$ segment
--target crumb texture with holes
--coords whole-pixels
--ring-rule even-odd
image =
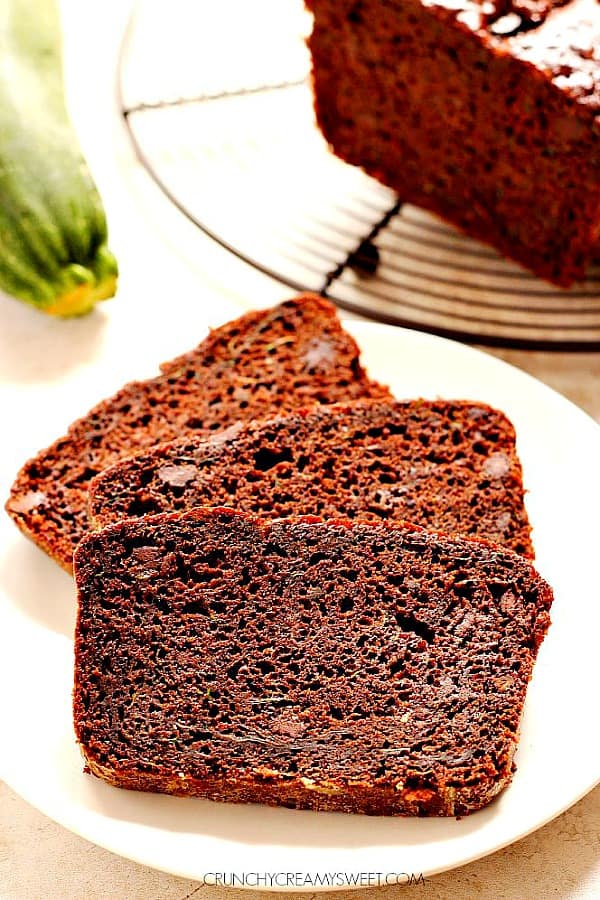
[[[22,530],[66,569],[71,570],[73,550],[87,529],[87,491],[92,478],[118,460],[156,444],[186,435],[206,436],[241,421],[277,413],[280,409],[366,397],[390,397],[389,391],[368,378],[359,361],[359,352],[355,341],[342,329],[333,306],[317,296],[301,295],[268,310],[252,312],[211,332],[195,350],[161,366],[162,375],[147,381],[130,383],[108,400],[103,401],[69,428],[68,433],[23,466],[13,486],[5,509]]]
[[[536,654],[548,626],[552,592],[525,558],[492,544],[434,534],[416,527],[307,517],[269,522],[223,508],[129,520],[84,537],[74,557],[80,611],[76,630],[75,727],[88,766],[94,774],[121,787],[240,802],[258,802],[295,808],[398,815],[464,815],[485,805],[510,782],[521,713]]]
[[[403,202],[414,203],[443,217],[473,237],[489,243],[544,278],[563,287],[582,279],[591,260],[597,257],[600,228],[600,17],[596,0],[394,0],[306,0],[315,18],[310,40],[316,115],[322,132],[336,154],[393,188]]]
[[[160,446],[141,456],[124,461],[95,479],[90,486],[90,515],[97,528],[130,517],[189,509],[199,506],[227,506],[268,517],[313,514],[326,518],[339,516],[408,521],[428,528],[491,539],[527,556],[533,557],[529,523],[524,503],[521,466],[515,448],[515,429],[503,413],[479,403],[460,401],[368,401],[299,410],[261,422],[249,423],[208,441],[184,440]]]

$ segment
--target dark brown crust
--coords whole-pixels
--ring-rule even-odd
[[[357,343],[341,328],[334,307],[327,301],[307,293],[268,310],[252,312],[211,332],[196,349],[161,366],[161,376],[144,382],[132,382],[70,426],[67,434],[25,464],[16,478],[5,508],[20,529],[65,569],[71,571],[73,550],[87,529],[87,489],[93,477],[122,458],[161,442],[187,435],[205,437],[232,424],[311,403],[328,403],[344,399],[390,397],[389,391],[369,379],[360,364]]]
[[[600,30],[593,5],[574,2],[506,2],[398,0],[384,3],[368,0],[306,0],[316,19],[309,45],[312,55],[316,119],[335,154],[393,188],[403,202],[413,203],[438,214],[472,236],[490,244],[544,278],[564,287],[583,278],[596,249],[600,230],[600,65],[597,52]],[[502,29],[511,21],[516,22],[516,34]]]
[[[85,537],[74,555],[79,608],[76,636],[74,718],[77,737],[91,772],[117,786],[222,800],[383,815],[465,815],[484,806],[510,782],[523,704],[535,657],[549,625],[552,591],[526,559],[489,542],[461,539],[399,523],[391,525],[307,517],[268,522],[219,508],[126,521]]]
[[[240,778],[234,783],[214,777],[202,781],[192,777],[167,779],[162,775],[109,768],[96,760],[82,747],[90,772],[115,787],[185,797],[196,797],[233,803],[257,803],[269,806],[282,806],[287,808],[362,814],[377,816],[464,816],[483,808],[509,785],[513,774],[509,767],[504,775],[494,782],[489,781],[476,785],[445,789],[443,799],[428,789],[410,789],[398,790],[366,784],[344,784],[343,792],[333,793],[307,788],[299,778],[279,779],[267,775]]]
[[[516,452],[514,428],[504,414],[484,404],[465,401],[358,401],[358,402],[295,411],[272,419],[240,425],[209,441],[185,440],[163,445],[105,471],[90,484],[89,507],[92,524],[100,528],[125,518],[204,507],[226,505],[250,513],[274,517],[314,514],[324,518],[340,516],[410,521],[421,526],[494,540],[521,554],[533,557],[529,523],[524,503],[521,465]]]

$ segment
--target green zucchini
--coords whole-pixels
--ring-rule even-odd
[[[107,245],[107,227],[103,204],[81,151],[77,137],[66,110],[62,66],[62,45],[59,15],[55,0],[1,0],[0,5],[0,289],[49,314],[61,316],[81,315],[87,312],[99,301],[114,296],[118,273],[116,260]]]

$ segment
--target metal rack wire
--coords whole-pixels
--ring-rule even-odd
[[[315,290],[347,309],[368,317],[473,342],[499,346],[552,350],[600,350],[600,268],[591,271],[587,282],[567,291],[556,289],[419,209],[401,203],[393,193],[363,173],[337,160],[329,151],[314,124],[303,31],[306,26],[300,0],[259,0],[251,5],[228,0],[216,4],[174,0],[167,9],[149,0],[139,3],[123,43],[119,77],[121,111],[138,158],[162,190],[187,218],[238,258],[296,290]],[[269,28],[244,35],[265,20]],[[237,24],[232,52],[232,21]]]

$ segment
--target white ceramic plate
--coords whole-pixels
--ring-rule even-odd
[[[487,355],[435,337],[379,325],[353,322],[347,324],[362,346],[364,360],[373,375],[390,384],[398,396],[453,397],[484,401],[502,408],[516,424],[539,568],[556,590],[552,627],[542,647],[528,695],[514,781],[499,799],[484,810],[462,820],[372,818],[223,804],[121,791],[85,775],[71,726],[72,642],[75,597],[71,579],[19,534],[5,515],[0,517],[0,680],[3,697],[0,776],[25,799],[64,826],[98,844],[133,860],[190,878],[210,879],[210,873],[306,873],[308,890],[315,891],[315,873],[379,873],[383,884],[387,873],[433,874],[486,855],[534,830],[575,802],[600,780],[597,705],[599,678],[600,591],[597,570],[600,497],[600,428],[573,405],[532,378]],[[51,440],[76,412],[82,412],[131,373],[106,354],[84,378],[74,374],[57,384],[40,387],[24,383],[11,387],[2,421],[15,423],[0,445],[1,492],[4,497],[23,454]]]

